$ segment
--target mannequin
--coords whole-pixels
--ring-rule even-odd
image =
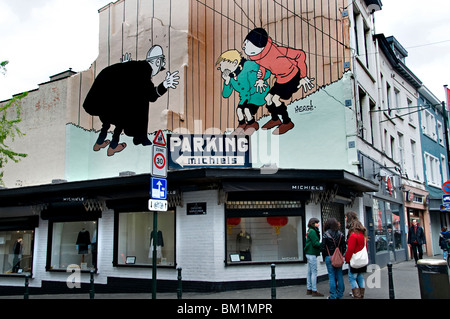
[[[23,241],[22,237],[19,237],[14,244],[13,249],[13,266],[12,271],[13,273],[17,273],[20,268],[20,261],[22,256],[23,246]]]
[[[241,261],[251,261],[251,251],[252,239],[249,233],[244,230],[241,230],[239,234],[237,236],[236,241],[237,251],[239,251]]]
[[[164,244],[162,231],[159,230],[157,233],[156,249],[157,253],[157,259],[161,259],[162,257],[162,247],[164,247]],[[153,241],[154,231],[152,231],[150,237],[149,257],[150,259],[153,258]]]
[[[90,233],[84,228],[79,232],[76,243],[78,251],[79,252],[77,253],[82,255],[82,259],[81,261],[82,263],[86,262],[84,260],[85,254],[88,254],[88,250],[90,243],[91,245],[90,237]]]

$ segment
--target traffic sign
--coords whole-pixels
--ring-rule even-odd
[[[446,194],[448,195],[442,195],[442,200],[443,204],[450,204],[450,195]]]
[[[168,209],[168,201],[166,200],[162,200],[150,199],[148,203],[148,207],[149,211],[167,211]]]
[[[162,131],[163,130],[159,130],[155,136],[154,141],[153,139],[153,144],[160,146],[166,147],[167,145],[166,140]]]
[[[448,181],[444,183],[442,188],[443,190],[446,194],[450,194],[450,181]]]
[[[150,173],[154,176],[162,177],[166,178],[167,176],[167,148],[165,147],[160,146],[156,145],[153,145],[152,167],[152,172]]]
[[[150,194],[152,199],[161,200],[166,200],[167,198],[167,180],[163,178],[159,178],[153,177],[151,179],[151,187]]]

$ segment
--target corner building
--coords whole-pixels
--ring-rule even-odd
[[[319,218],[322,226],[328,217],[338,218],[344,231],[346,210],[356,210],[364,221],[363,193],[380,191],[378,182],[358,176],[359,159],[356,144],[356,133],[348,3],[343,0],[259,1],[191,0],[150,1],[120,0],[101,8],[99,56],[88,71],[63,73],[42,84],[21,101],[24,112],[21,130],[27,135],[13,143],[15,150],[27,153],[28,157],[5,168],[4,180],[7,188],[0,190],[0,238],[3,244],[0,292],[4,294],[22,291],[24,275],[31,274],[30,287],[34,292],[75,292],[67,287],[67,280],[73,268],[81,271],[82,288],[89,284],[89,270],[95,269],[96,292],[150,291],[152,276],[152,232],[157,231],[157,291],[177,291],[177,268],[182,267],[183,290],[210,291],[269,286],[271,264],[275,262],[279,284],[305,283],[307,270],[303,249],[307,222],[312,217]],[[163,49],[166,70],[151,78],[156,87],[165,80],[166,72],[179,72],[179,85],[149,104],[148,137],[151,142],[161,129],[167,142],[168,188],[168,211],[158,213],[158,228],[153,230],[154,213],[147,208],[151,192],[152,146],[134,145],[132,137],[122,134],[119,141],[127,147],[109,157],[106,148],[95,151],[94,146],[104,123],[84,110],[83,103],[96,77],[106,67],[118,63],[127,55],[133,60],[144,60],[153,44]],[[229,50],[238,51],[242,58],[229,73],[219,69],[222,55]],[[262,106],[250,102],[259,73],[267,75]],[[244,48],[246,39],[261,50],[260,55],[249,55]],[[11,252],[19,236],[23,240],[19,262]],[[256,40],[248,35],[258,27],[268,35]],[[325,263],[319,263],[319,276],[327,276]],[[123,105],[123,112],[131,112],[132,106]],[[113,125],[106,136],[109,141],[113,135]],[[263,129],[271,121],[277,125]]]

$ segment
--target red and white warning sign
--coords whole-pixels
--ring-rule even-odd
[[[152,166],[152,170],[151,175],[154,176],[162,177],[166,178],[167,176],[167,148],[162,146],[154,145],[153,146]]]
[[[153,144],[160,146],[166,147],[167,145],[165,137],[163,132],[161,131],[163,130],[159,130],[155,136],[154,141],[153,139]]]

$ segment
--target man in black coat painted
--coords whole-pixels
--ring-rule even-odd
[[[146,61],[129,61],[108,66],[99,73],[86,97],[83,106],[88,114],[99,117],[102,123],[102,128],[93,150],[98,151],[110,145],[106,155],[111,156],[127,147],[126,143],[119,143],[121,132],[132,137],[134,145],[151,145],[147,132],[148,122],[149,102],[154,102],[171,88],[175,89],[179,79],[178,71],[173,73],[167,72],[166,79],[159,85],[155,87],[151,79],[165,68],[165,59],[162,48],[156,44],[148,51]],[[105,140],[111,125],[115,126],[112,141]]]

